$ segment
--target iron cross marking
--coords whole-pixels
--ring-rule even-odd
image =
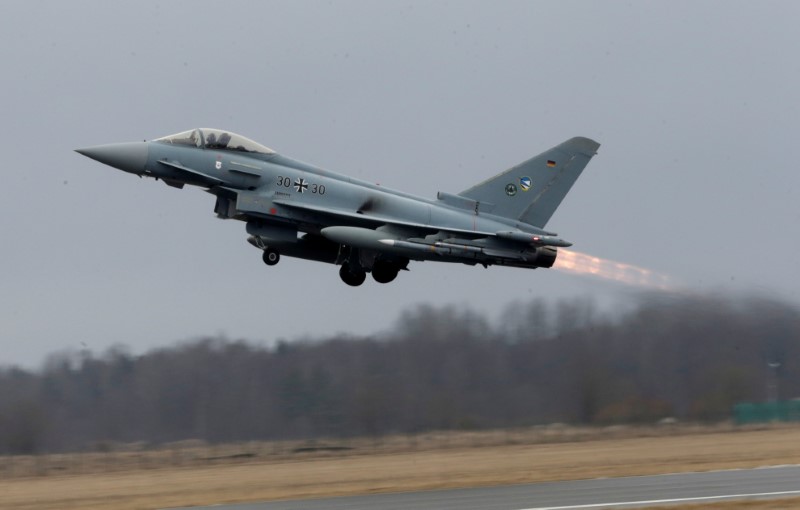
[[[302,194],[303,192],[307,190],[308,186],[308,183],[303,178],[295,179],[294,186],[296,190],[296,191]]]

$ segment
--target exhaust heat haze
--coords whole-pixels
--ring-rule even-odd
[[[674,287],[670,277],[653,271],[632,265],[601,258],[569,250],[560,249],[553,269],[580,275],[590,275],[625,284],[664,290],[669,290]]]

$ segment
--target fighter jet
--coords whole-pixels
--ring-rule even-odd
[[[584,137],[573,138],[457,194],[439,192],[433,201],[332,172],[288,157],[240,135],[219,129],[199,128],[144,142],[120,143],[77,149],[78,153],[125,172],[160,180],[172,187],[198,186],[216,197],[214,211],[219,218],[245,221],[249,243],[263,251],[262,259],[269,267],[278,263],[282,255],[338,265],[341,279],[350,286],[361,286],[369,272],[377,283],[392,282],[401,270],[407,270],[410,261],[438,261],[487,266],[496,265],[524,268],[550,268],[557,258],[557,248],[572,245],[544,227],[599,147],[599,143]]]

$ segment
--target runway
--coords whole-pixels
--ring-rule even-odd
[[[638,508],[675,503],[694,503],[763,498],[788,497],[800,497],[800,465],[752,469],[616,478],[554,482],[495,487],[443,490],[304,500],[295,500],[198,507],[192,509],[225,510],[494,510],[585,510],[607,508]]]

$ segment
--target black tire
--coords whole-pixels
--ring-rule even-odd
[[[280,260],[280,254],[275,250],[270,248],[263,251],[262,259],[266,265],[272,266],[276,265]]]
[[[392,264],[381,262],[376,262],[372,270],[372,276],[375,281],[382,284],[388,283],[392,281],[397,277],[399,270],[397,267]]]
[[[340,267],[339,275],[343,282],[350,286],[356,287],[361,285],[365,281],[366,277],[366,273],[362,270],[356,271],[354,272],[345,264]]]

